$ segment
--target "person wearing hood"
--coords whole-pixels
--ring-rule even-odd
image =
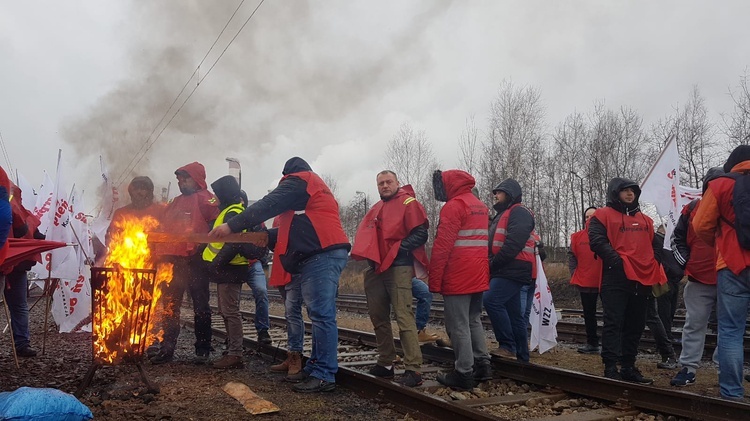
[[[685,271],[688,281],[683,290],[683,300],[687,311],[681,337],[682,347],[679,362],[682,368],[670,381],[671,386],[685,386],[695,383],[697,370],[703,354],[707,329],[710,316],[716,305],[717,298],[716,277],[716,248],[698,238],[692,225],[697,210],[701,205],[702,201],[699,197],[683,207],[671,238],[671,245],[674,258]],[[722,167],[715,167],[708,170],[703,180],[703,193],[708,187],[708,182],[724,174]]]
[[[666,277],[661,265],[661,250],[663,246],[656,238],[652,219],[640,212],[638,200],[642,189],[634,182],[624,178],[613,178],[608,185],[606,206],[598,209],[588,223],[588,232],[591,250],[603,261],[602,281],[600,295],[604,312],[604,325],[602,333],[602,356],[605,377],[643,384],[651,384],[654,380],[643,377],[635,365],[639,342],[645,326],[648,301],[653,285],[666,283]],[[617,366],[618,360],[621,364],[621,371]]]
[[[209,280],[217,283],[218,307],[219,312],[224,320],[227,334],[228,344],[227,354],[213,364],[213,368],[226,369],[245,367],[242,357],[242,346],[243,338],[242,319],[240,315],[240,294],[242,286],[249,276],[249,258],[257,258],[266,254],[267,248],[248,244],[212,242],[208,244],[202,254],[203,259],[207,264]],[[211,187],[219,201],[219,207],[221,211],[213,225],[218,226],[240,214],[245,208],[243,204],[237,179],[230,175],[226,175],[212,183]],[[256,226],[256,230],[261,228]]]
[[[275,244],[274,253],[285,270],[291,274],[291,280],[286,286],[292,289],[299,288],[312,323],[313,348],[304,369],[294,376],[287,376],[288,381],[301,382],[293,386],[293,390],[299,392],[326,392],[335,390],[335,374],[338,368],[337,354],[338,338],[335,301],[340,274],[346,264],[350,245],[341,224],[338,204],[329,188],[303,158],[293,157],[286,162],[282,172],[283,176],[276,188],[232,219],[214,228],[209,235],[217,240],[231,233],[249,229],[279,214],[279,228],[269,230],[269,239],[271,247]]]
[[[740,145],[733,150],[722,168],[726,174],[709,181],[693,220],[692,225],[696,235],[710,246],[715,245],[717,254],[716,268],[717,276],[718,357],[720,369],[719,377],[720,393],[723,398],[734,400],[742,400],[744,395],[743,378],[743,342],[750,296],[750,234],[747,229],[750,222],[748,197],[750,193],[750,145]]]
[[[431,292],[442,294],[444,298],[445,324],[455,355],[454,369],[447,373],[438,373],[437,380],[441,384],[462,390],[473,390],[476,381],[485,381],[493,378],[484,330],[481,322],[482,300],[483,292],[489,290],[489,271],[486,246],[488,239],[487,221],[488,209],[471,191],[476,179],[463,170],[450,170],[442,172],[438,170],[433,175],[433,187],[436,199],[445,203],[441,210],[429,268],[429,284]]]
[[[364,217],[357,230],[351,256],[358,260],[367,260],[370,264],[364,274],[364,285],[369,314],[377,340],[378,362],[368,373],[381,378],[394,378],[393,364],[396,354],[391,324],[391,306],[395,314],[404,355],[405,373],[398,381],[403,385],[414,387],[422,383],[420,371],[422,359],[412,302],[412,279],[415,275],[420,278],[425,278],[428,261],[424,246],[428,236],[428,220],[424,208],[416,198],[411,185],[401,186],[395,173],[387,169],[377,174],[376,180],[381,200],[374,204]]]
[[[484,294],[483,299],[484,306],[491,321],[495,337],[500,347],[491,353],[504,358],[515,358],[522,362],[529,362],[527,321],[522,318],[520,290],[525,285],[532,285],[536,276],[536,253],[535,248],[538,237],[534,231],[535,221],[532,212],[522,204],[522,188],[516,180],[509,178],[497,185],[492,191],[496,202],[493,207],[497,213],[490,223],[488,244],[489,248],[489,258],[490,282],[489,291]]]
[[[189,290],[193,303],[195,331],[195,364],[203,364],[208,361],[211,349],[211,310],[209,304],[209,285],[201,253],[202,249],[197,243],[161,243],[155,249],[155,253],[161,261],[173,263],[173,279],[168,283],[163,292],[163,305],[166,310],[162,321],[164,334],[158,352],[151,353],[150,361],[154,364],[162,364],[172,361],[180,329],[180,310],[185,290]],[[166,205],[160,220],[160,228],[163,232],[179,234],[192,233],[208,233],[212,223],[220,213],[216,197],[207,190],[205,167],[197,161],[178,168],[175,172],[181,194]]]
[[[577,352],[585,354],[599,354],[600,350],[596,311],[601,283],[602,263],[601,259],[596,258],[595,254],[591,251],[587,228],[588,222],[593,216],[598,207],[590,206],[584,212],[584,228],[572,234],[570,241],[570,249],[568,253],[568,263],[571,276],[570,284],[576,286],[579,291],[582,307],[587,339],[587,345],[578,348]]]

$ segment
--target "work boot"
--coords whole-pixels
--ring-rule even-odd
[[[411,387],[415,387],[421,385],[423,381],[421,374],[412,370],[405,370],[404,374],[400,378],[397,382],[404,386]]]
[[[513,352],[502,347],[500,347],[496,349],[491,351],[490,354],[501,358],[508,359],[516,359],[516,356]]]
[[[244,367],[244,363],[241,356],[231,355],[226,355],[217,361],[213,363],[213,368],[220,369],[229,369],[242,368]]]
[[[623,367],[620,371],[620,373],[622,380],[634,383],[648,385],[653,383],[653,379],[643,377],[639,370],[635,367]]]
[[[673,357],[663,357],[662,361],[657,363],[657,368],[662,369],[676,369],[677,367],[677,362],[675,358]]]
[[[292,388],[295,392],[306,393],[330,392],[335,390],[335,383],[329,382],[319,379],[315,377],[308,377],[305,381],[294,385]]]
[[[376,365],[368,371],[369,374],[378,377],[386,379],[394,379],[394,371],[393,367],[389,368],[380,365]]]
[[[432,333],[428,333],[424,327],[423,329],[418,331],[418,341],[421,343],[434,342],[438,340],[439,338],[436,334]]]
[[[36,357],[37,355],[37,351],[27,345],[21,348],[15,350],[18,357],[22,357],[27,358]]]
[[[269,367],[269,370],[273,372],[277,372],[281,373],[282,372],[287,373],[289,369],[289,363],[292,357],[291,356],[292,352],[288,352],[285,360],[279,364],[276,364]]]
[[[205,350],[198,350],[197,352],[196,350],[196,355],[193,360],[194,364],[199,365],[203,365],[209,362],[209,356],[210,352]]]
[[[599,354],[600,352],[600,347],[597,345],[586,344],[586,345],[577,349],[577,352],[584,354]]]
[[[291,352],[287,373],[288,376],[296,375],[302,371],[302,357],[300,352]]]
[[[258,331],[257,335],[258,339],[258,342],[264,344],[271,344],[272,340],[267,330],[263,329],[265,330],[262,330]]]
[[[439,373],[437,376],[437,381],[442,384],[448,387],[466,391],[474,388],[476,384],[473,377],[472,373],[465,373],[467,374],[460,373],[455,370],[445,373]]]
[[[297,373],[293,375],[287,375],[284,379],[285,381],[293,383],[297,383],[306,381],[310,375],[311,374],[303,370],[302,370]]]
[[[473,369],[473,379],[478,382],[481,382],[490,380],[493,378],[493,374],[491,365],[488,361],[484,361],[480,363],[475,363]]]
[[[160,349],[159,343],[155,343],[146,348],[145,352],[148,359],[150,359],[154,357],[159,353]]]
[[[609,366],[605,367],[604,373],[604,377],[609,379],[618,380],[622,380],[622,378],[618,369],[616,365],[614,366]]]
[[[150,359],[150,362],[154,365],[158,365],[170,362],[173,360],[173,352],[162,350],[157,354],[157,355]]]

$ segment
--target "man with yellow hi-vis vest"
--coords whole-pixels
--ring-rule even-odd
[[[227,354],[213,364],[214,368],[223,369],[240,368],[244,366],[242,355],[243,329],[239,308],[241,287],[248,277],[248,258],[259,257],[266,254],[267,249],[248,244],[213,242],[208,244],[204,250],[202,256],[207,265],[210,282],[217,283],[218,306],[219,312],[224,320],[228,338],[228,347]],[[221,211],[215,222],[214,227],[218,226],[244,211],[238,181],[232,176],[227,175],[220,178],[210,185],[219,201],[219,207]]]

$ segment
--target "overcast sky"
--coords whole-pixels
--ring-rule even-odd
[[[732,109],[728,92],[750,64],[749,1],[640,1],[454,1],[266,1],[206,77],[210,67],[259,2],[246,0],[186,90],[190,92],[206,76],[189,101],[144,155],[139,152],[166,111],[231,16],[240,1],[163,0],[158,2],[38,1],[0,0],[0,129],[12,166],[37,186],[42,180],[42,169],[54,175],[57,150],[62,148],[65,178],[92,192],[99,179],[98,156],[103,154],[114,179],[129,179],[134,175],[151,175],[159,188],[174,180],[174,169],[195,160],[206,165],[209,183],[227,172],[226,157],[238,157],[243,168],[243,188],[255,199],[277,184],[285,160],[295,155],[305,158],[316,172],[333,176],[344,203],[360,189],[376,198],[375,174],[384,168],[384,147],[405,120],[428,135],[443,169],[456,167],[459,138],[467,117],[474,116],[480,129],[485,129],[489,107],[503,79],[540,88],[550,131],[572,111],[589,112],[595,101],[605,100],[609,107],[630,106],[643,115],[646,126],[672,112],[673,107],[686,101],[693,85],[698,85],[713,120]],[[134,158],[137,162],[134,172],[125,173]]]

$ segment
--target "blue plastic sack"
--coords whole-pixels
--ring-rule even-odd
[[[23,421],[27,420],[44,421],[81,421],[93,419],[91,411],[74,396],[56,389],[48,388],[36,388],[22,387],[12,392],[0,392],[0,421]]]

